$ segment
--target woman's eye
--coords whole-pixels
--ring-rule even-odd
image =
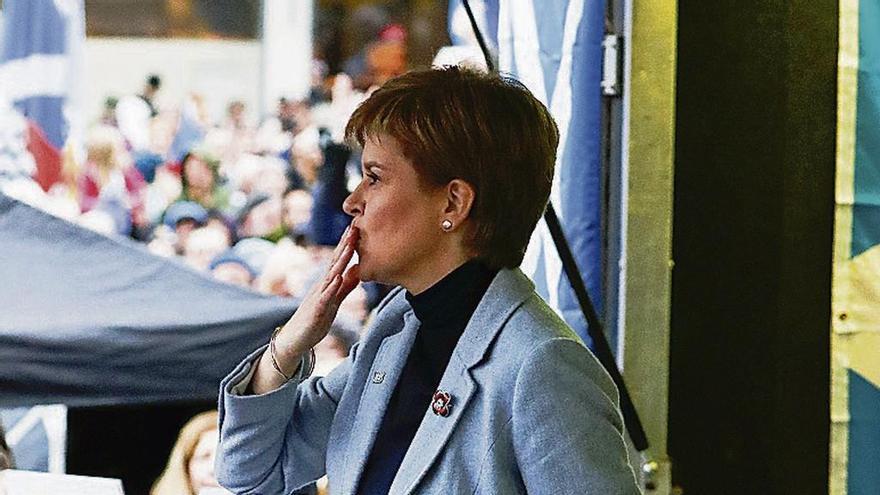
[[[370,185],[376,184],[379,180],[379,177],[376,175],[372,173],[368,173],[367,172],[366,177]]]

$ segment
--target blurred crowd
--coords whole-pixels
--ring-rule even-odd
[[[13,135],[33,132],[28,123],[10,107],[4,110],[0,130],[0,170],[0,186],[5,193],[80,225],[110,236],[125,236],[142,243],[153,254],[174,259],[221,282],[272,295],[301,297],[319,276],[350,220],[341,207],[352,183],[360,180],[360,156],[343,143],[344,126],[353,109],[367,96],[344,73],[330,77],[316,61],[313,88],[304,100],[281,98],[274,113],[257,124],[248,120],[244,102],[229,101],[224,119],[213,123],[207,116],[200,95],[192,94],[176,108],[163,109],[155,105],[163,84],[159,76],[149,75],[138,93],[107,101],[101,118],[88,129],[84,139],[84,156],[79,160],[67,149],[56,176],[48,181],[40,171],[40,157],[31,145],[15,150]],[[328,367],[345,357],[351,344],[356,340],[370,309],[384,296],[387,288],[366,283],[347,298],[330,338],[319,351],[337,358],[321,360]]]

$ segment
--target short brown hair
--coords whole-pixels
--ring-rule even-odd
[[[544,211],[550,194],[559,135],[557,127],[547,108],[529,92],[524,85],[513,78],[452,66],[438,69],[412,71],[388,81],[357,108],[346,126],[346,138],[363,146],[366,140],[386,133],[395,139],[423,182],[436,188],[458,178],[471,184],[476,192],[470,215],[475,227],[470,238],[470,246],[492,268],[514,268],[521,264],[531,234]]]

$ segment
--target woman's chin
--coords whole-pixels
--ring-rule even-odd
[[[377,267],[374,266],[367,260],[360,258],[358,262],[358,274],[361,282],[370,282],[387,283],[387,281],[383,278],[381,270],[377,270]]]
[[[359,278],[361,282],[372,282],[377,281],[373,272],[369,268],[365,268],[363,264],[359,264]]]

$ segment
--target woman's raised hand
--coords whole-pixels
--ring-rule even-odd
[[[301,361],[301,357],[326,336],[342,301],[360,283],[358,265],[354,265],[345,270],[353,256],[359,235],[357,228],[348,227],[335,250],[329,267],[324,277],[309,290],[297,310],[275,337],[275,357],[279,366],[287,376],[293,375]],[[264,393],[283,384],[271,363],[271,358],[268,348],[262,358],[252,385],[255,393]]]

